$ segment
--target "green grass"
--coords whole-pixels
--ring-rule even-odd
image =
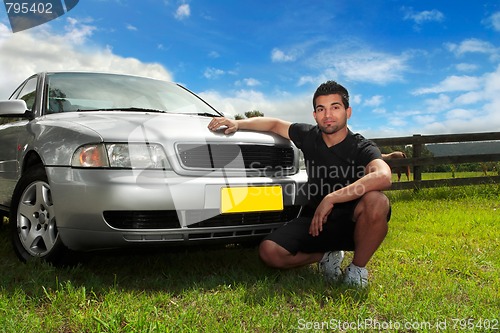
[[[426,189],[418,191],[393,191],[388,193],[394,206],[389,235],[368,266],[370,273],[370,289],[362,291],[325,283],[315,266],[287,271],[269,269],[260,263],[255,249],[234,247],[216,248],[161,249],[154,251],[125,251],[95,254],[85,263],[74,268],[58,269],[42,263],[20,264],[12,253],[5,225],[0,232],[0,332],[324,332],[328,331],[373,332],[385,331],[392,332],[498,332],[500,328],[500,185]]]

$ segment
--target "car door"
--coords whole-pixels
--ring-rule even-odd
[[[18,157],[22,148],[19,144],[19,136],[26,131],[26,124],[30,121],[25,118],[21,117],[12,118],[10,117],[0,117],[0,206],[9,207],[12,194],[20,174],[20,167]],[[23,99],[26,103],[29,110],[33,109],[35,105],[37,90],[37,75],[25,81],[14,93],[10,99]]]

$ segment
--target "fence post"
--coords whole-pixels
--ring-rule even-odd
[[[420,141],[419,139],[421,136],[421,134],[414,134],[413,137],[413,158],[418,158],[422,156],[423,145]],[[413,168],[414,177],[414,181],[417,182],[422,180],[422,167],[419,165],[414,165]]]

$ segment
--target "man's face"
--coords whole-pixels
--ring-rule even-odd
[[[351,115],[351,107],[345,109],[340,94],[332,94],[330,95],[317,96],[316,101],[316,107],[313,113],[313,115],[321,131],[326,134],[332,134],[337,132],[347,126],[347,119],[349,119]]]

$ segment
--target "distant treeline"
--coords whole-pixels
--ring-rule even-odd
[[[427,144],[426,147],[434,156],[455,156],[475,154],[496,154],[500,153],[500,141],[489,141],[487,142],[465,142],[461,143],[439,144]]]

